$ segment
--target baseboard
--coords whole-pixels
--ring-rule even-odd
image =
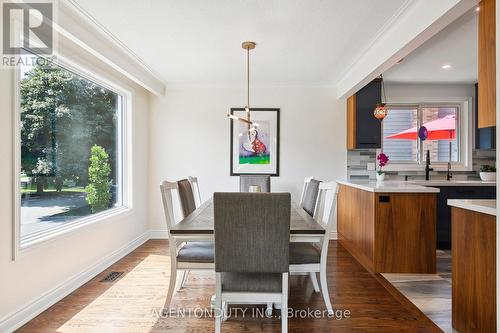
[[[338,236],[337,231],[332,231],[330,234],[330,240],[337,240],[338,238]]]
[[[168,239],[168,234],[166,229],[158,229],[154,230],[150,230],[149,233],[149,238],[152,239]]]
[[[141,245],[148,240],[150,236],[150,232],[146,232],[111,254],[104,258],[94,265],[81,273],[76,275],[62,283],[58,286],[40,297],[31,303],[6,316],[0,320],[0,332],[13,332],[51,306],[59,301],[106,269],[111,265],[119,260]]]

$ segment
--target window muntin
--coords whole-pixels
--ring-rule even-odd
[[[64,67],[44,62],[42,66],[21,66],[19,88],[20,110],[20,194],[19,233],[21,245],[68,227],[73,224],[115,208],[123,206],[122,155],[123,140],[122,129],[124,97],[117,93]],[[97,146],[91,155],[93,145]]]
[[[427,104],[404,105],[392,104],[388,105],[389,112],[382,125],[382,145],[383,151],[390,157],[391,165],[400,164],[412,164],[417,165],[425,163],[425,154],[428,149],[430,152],[431,162],[447,164],[449,157],[449,145],[451,140],[451,159],[452,163],[461,163],[460,148],[461,133],[460,128],[460,114],[461,106],[456,104],[426,103]],[[418,129],[424,124],[446,117],[453,116],[455,121],[455,137],[450,139],[428,140],[421,141],[416,134],[414,139],[392,139],[387,137],[412,128]]]

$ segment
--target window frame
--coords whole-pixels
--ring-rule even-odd
[[[446,97],[439,98],[434,97],[430,98],[392,98],[386,102],[389,107],[417,107],[417,129],[422,123],[422,109],[430,107],[458,107],[457,121],[459,129],[459,133],[457,139],[459,162],[452,162],[451,171],[472,171],[472,139],[472,97],[468,98],[462,97]],[[418,161],[399,161],[389,162],[384,168],[385,171],[425,171],[425,161],[422,141],[418,140],[419,152],[417,156]],[[435,162],[431,161],[431,167],[436,171],[447,171],[447,162]],[[382,136],[381,145],[383,151],[383,123],[381,129]]]
[[[83,78],[101,86],[119,95],[121,109],[117,119],[118,129],[117,137],[118,162],[117,169],[118,179],[121,184],[118,188],[120,192],[117,197],[121,198],[121,205],[110,209],[73,220],[62,226],[52,228],[35,237],[22,241],[21,236],[21,196],[20,181],[21,159],[21,122],[20,95],[21,67],[17,66],[13,71],[13,97],[12,101],[13,119],[13,185],[13,242],[12,261],[16,260],[28,251],[41,245],[56,240],[61,236],[75,231],[92,224],[108,221],[118,215],[131,214],[133,210],[132,200],[131,157],[131,116],[133,99],[132,88],[126,85],[107,78],[107,75],[99,74],[88,66],[81,65],[65,56],[57,54],[57,65]],[[36,56],[46,58],[40,54]]]

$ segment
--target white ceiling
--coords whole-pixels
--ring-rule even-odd
[[[414,83],[472,83],[477,82],[478,68],[477,62],[478,44],[478,16],[475,9],[451,24],[422,45],[405,58],[401,64],[394,66],[384,74],[384,81],[389,82]],[[451,65],[451,69],[441,69],[444,64]]]
[[[143,60],[161,78],[168,84],[243,84],[245,77],[245,54],[240,45],[243,40],[252,40],[258,43],[257,47],[251,54],[251,73],[252,83],[261,84],[332,84],[345,73],[349,65],[367,48],[386,22],[405,4],[408,0],[286,0],[161,0],[73,0]]]

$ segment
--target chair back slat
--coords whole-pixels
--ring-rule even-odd
[[[289,265],[290,217],[291,198],[289,193],[214,193],[214,227],[215,249],[215,272],[244,272],[267,273],[279,273],[288,272]]]
[[[331,232],[336,226],[337,199],[338,193],[338,187],[337,183],[332,181],[333,182],[322,182],[319,186],[318,197],[316,206],[313,217],[315,221],[322,225],[325,230],[325,237],[323,241],[322,248],[322,252],[327,251],[328,247],[329,239]]]
[[[254,185],[259,186],[261,187],[261,191],[264,192],[271,192],[270,176],[268,175],[240,175],[240,192],[249,192],[249,187]]]
[[[198,178],[196,177],[189,176],[188,179],[192,187],[192,189],[194,196],[196,208],[197,208],[201,205],[202,201],[199,185],[198,180]]]
[[[170,230],[176,223],[174,215],[174,209],[173,192],[178,191],[178,186],[177,182],[162,181],[160,185],[160,188],[164,210],[166,221],[168,234],[170,237]]]

